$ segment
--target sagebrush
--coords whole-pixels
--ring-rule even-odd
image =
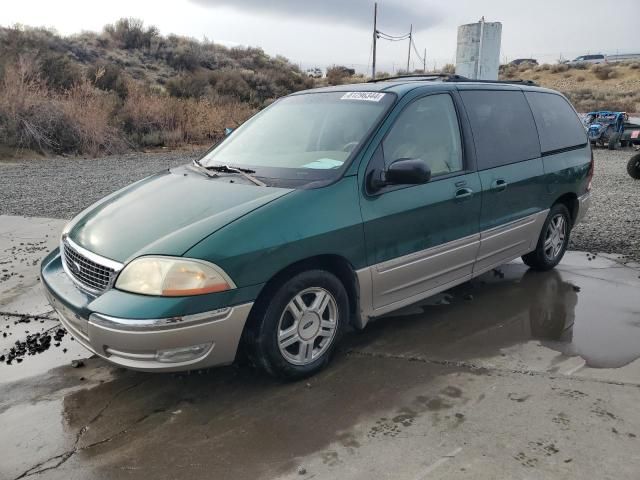
[[[17,149],[26,149],[49,153],[96,155],[152,146],[176,146],[192,143],[210,143],[222,137],[225,127],[235,127],[253,113],[278,97],[313,86],[314,81],[283,57],[271,57],[258,48],[228,48],[206,40],[200,41],[174,35],[162,36],[155,27],[146,27],[140,19],[125,18],[105,27],[102,33],[90,32],[64,37],[51,30],[18,26],[9,28],[0,27],[0,144]]]

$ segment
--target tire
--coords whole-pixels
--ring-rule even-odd
[[[569,211],[564,204],[558,203],[551,208],[547,218],[544,223],[535,250],[523,256],[522,259],[526,265],[535,270],[542,271],[546,271],[555,267],[561,260],[567,248],[572,225]]]
[[[616,150],[618,146],[620,135],[619,133],[613,133],[609,139],[608,144],[608,149],[611,150]]]
[[[626,147],[630,146],[630,141],[626,140],[622,140],[620,143],[621,147],[624,148],[628,148]]]
[[[628,162],[627,167],[627,171],[630,176],[635,179],[640,179],[640,154],[635,154]]]
[[[349,317],[349,299],[343,284],[335,275],[323,270],[310,270],[298,274],[287,280],[277,287],[274,294],[259,305],[250,323],[247,338],[249,357],[253,364],[273,376],[289,380],[301,379],[315,374],[326,367],[347,325]],[[314,302],[320,302],[320,308],[314,311]]]

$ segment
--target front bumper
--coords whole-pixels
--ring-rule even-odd
[[[179,371],[204,368],[233,363],[244,326],[253,305],[249,302],[218,308],[200,313],[193,313],[155,318],[125,318],[93,310],[92,304],[104,304],[77,288],[62,269],[59,255],[55,252],[43,261],[42,277],[45,294],[66,329],[87,349],[111,363],[131,369],[146,371]],[[145,297],[141,300],[151,303],[166,300],[156,297]]]
[[[574,224],[580,223],[586,216],[590,206],[591,202],[591,194],[592,193],[588,192],[578,198],[578,210],[576,218]]]

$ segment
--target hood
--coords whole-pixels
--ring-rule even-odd
[[[68,235],[74,242],[92,252],[110,259],[124,263],[140,255],[153,254],[179,256],[207,236],[244,215],[292,191],[284,188],[261,187],[245,183],[241,177],[231,177],[209,178],[184,167],[152,176],[131,185],[107,197],[86,209],[73,220],[68,228]]]

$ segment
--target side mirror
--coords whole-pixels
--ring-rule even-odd
[[[226,127],[228,128],[225,128],[224,132],[225,136],[229,136],[234,130],[233,128]]]
[[[369,178],[369,186],[372,191],[376,191],[388,185],[421,184],[428,182],[431,178],[431,170],[427,163],[421,159],[402,158],[391,163],[386,171],[374,170]]]
[[[428,182],[431,178],[431,170],[427,163],[421,159],[402,158],[395,161],[390,165],[385,173],[385,183],[394,185],[399,184],[420,184]]]

